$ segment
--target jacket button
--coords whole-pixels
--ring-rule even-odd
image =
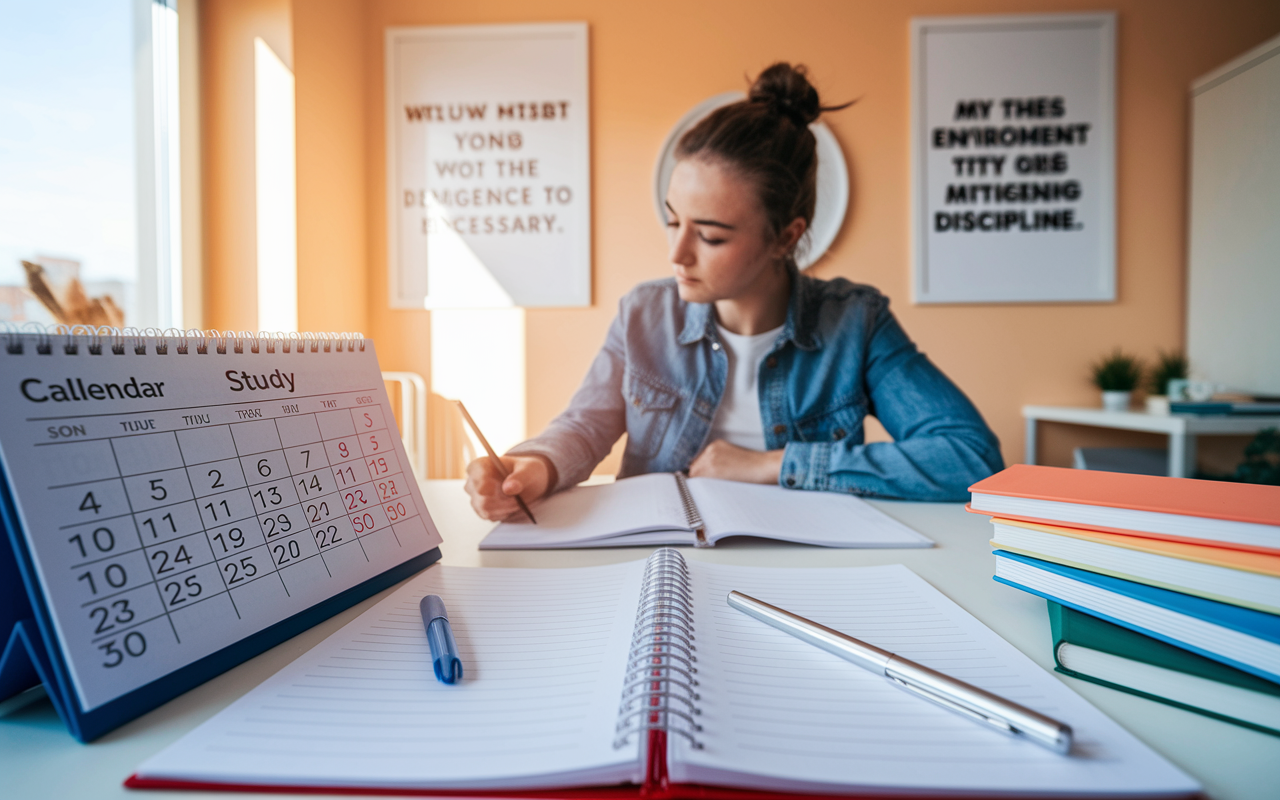
[[[776,357],[771,356],[766,359],[766,366],[771,369],[777,367],[777,361]]]
[[[843,439],[846,435],[846,431],[842,428],[837,428],[833,433],[833,439],[838,440]]]
[[[781,434],[785,433],[787,429],[785,425],[781,424],[776,424],[773,428],[773,432],[776,434]]]
[[[796,481],[794,477],[788,477],[786,480],[786,485],[790,487],[794,486]]]
[[[720,350],[721,346],[718,342],[713,342],[711,346],[714,352]]]

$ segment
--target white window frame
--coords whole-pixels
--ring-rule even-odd
[[[135,72],[135,113],[137,204],[138,218],[137,242],[136,317],[133,327],[180,328],[190,323],[184,313],[183,227],[182,158],[179,52],[179,0],[133,0]]]

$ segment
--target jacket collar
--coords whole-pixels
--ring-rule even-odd
[[[820,288],[816,281],[800,273],[794,266],[790,266],[791,286],[787,317],[779,341],[790,341],[801,350],[817,350],[821,345],[821,339],[816,330],[817,313],[820,302]],[[685,322],[677,341],[682,345],[689,345],[703,339],[715,340],[715,328],[716,320],[713,303],[684,303]]]
[[[714,340],[714,330],[715,322],[714,305],[710,303],[682,303],[685,313],[685,323],[677,341],[682,345],[690,345],[704,338]]]

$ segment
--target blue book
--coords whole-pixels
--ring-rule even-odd
[[[1218,602],[1041,560],[997,549],[996,581],[1012,586],[1272,681],[1280,682],[1280,616]]]
[[[1255,401],[1245,402],[1211,401],[1198,402],[1192,401],[1175,401],[1170,404],[1171,413],[1187,413],[1201,415],[1247,415],[1251,414],[1262,415],[1276,414],[1280,413],[1280,403],[1272,402],[1259,402]]]

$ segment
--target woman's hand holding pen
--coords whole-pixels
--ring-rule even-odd
[[[688,471],[691,477],[708,477],[752,483],[774,484],[778,482],[785,450],[757,451],[736,446],[724,440],[714,440],[694,459]]]
[[[484,457],[472,461],[467,467],[465,489],[470,497],[472,507],[480,517],[489,520],[502,520],[521,512],[515,498],[519,494],[528,503],[532,503],[546,494],[553,483],[553,468],[547,459],[537,456],[502,456],[502,461],[510,474],[504,479],[490,458]]]

